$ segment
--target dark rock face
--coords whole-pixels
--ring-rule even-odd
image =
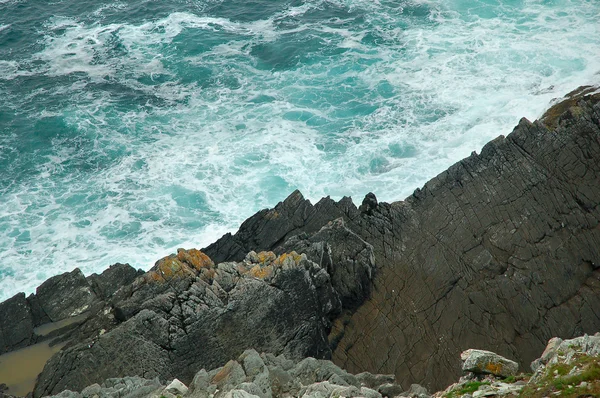
[[[523,119],[508,137],[500,137],[486,145],[481,152],[459,162],[429,182],[405,201],[388,204],[367,196],[360,211],[346,198],[336,203],[327,198],[312,206],[296,192],[274,209],[260,212],[245,222],[236,235],[227,235],[206,249],[207,254],[225,260],[239,257],[239,249],[272,250],[282,244],[287,250],[299,241],[306,242],[329,221],[342,217],[346,227],[372,247],[377,269],[370,299],[333,331],[337,332],[334,360],[352,372],[366,370],[382,373],[394,373],[404,386],[416,381],[438,389],[457,376],[456,358],[461,351],[470,347],[489,349],[528,364],[553,335],[569,337],[600,329],[600,110],[600,95],[579,90],[577,99],[570,98],[567,109],[552,108],[544,118],[551,127]],[[313,261],[320,262],[323,251],[305,250]],[[339,242],[323,242],[333,248]]]
[[[36,289],[36,296],[42,310],[48,317],[53,322],[72,316],[78,315],[87,310],[90,306],[97,298],[81,271],[77,268],[71,272],[59,275],[50,278]]]
[[[81,390],[88,385],[110,378],[116,374],[137,375],[150,379],[160,375],[170,375],[169,350],[163,345],[168,344],[169,324],[166,320],[149,310],[143,310],[135,316],[115,329],[85,344],[76,345],[60,352],[51,358],[40,375],[34,392],[36,396],[43,396],[53,391],[57,393],[66,389],[75,390]],[[94,370],[94,374],[87,372],[90,368]]]
[[[98,335],[100,331],[112,329],[116,324],[110,305],[107,301],[113,293],[125,285],[129,285],[141,271],[137,271],[128,265],[116,264],[100,275],[91,275],[88,282],[79,269],[50,278],[39,287],[37,292],[26,298],[24,294],[20,293],[0,304],[0,355],[47,340],[51,345],[69,341],[81,341]],[[2,380],[3,383],[11,384],[9,380]]]
[[[131,284],[137,277],[144,273],[140,270],[136,270],[128,264],[122,264],[118,263],[111,266],[99,275],[95,274],[90,275],[87,279],[95,295],[103,300],[108,300],[123,286]]]
[[[4,353],[18,349],[30,345],[33,339],[33,331],[34,327],[32,314],[24,294],[19,292],[18,294],[0,304],[0,355]]]

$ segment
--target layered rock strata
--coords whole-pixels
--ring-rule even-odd
[[[369,194],[358,209],[347,197],[338,202],[325,198],[313,205],[296,192],[273,209],[263,210],[244,222],[235,235],[227,235],[205,249],[206,253],[219,261],[238,259],[248,250],[272,250],[278,252],[294,247],[325,268],[331,263],[344,260],[346,236],[363,241],[373,247],[376,269],[368,300],[351,313],[343,314],[334,325],[331,341],[335,344],[333,358],[336,363],[353,372],[366,370],[395,374],[403,385],[415,382],[439,389],[458,376],[456,361],[460,352],[470,347],[492,350],[521,363],[530,363],[552,335],[570,337],[600,330],[600,95],[584,88],[552,108],[540,121],[521,120],[510,135],[499,137],[486,145],[479,154],[474,153],[434,178],[404,201],[380,204]],[[331,222],[336,226],[323,242],[320,228]]]
[[[41,374],[34,392],[35,397],[53,394],[66,389],[79,391],[93,382],[99,383],[108,378],[136,375],[144,378],[165,380],[176,377],[186,383],[190,382],[199,367],[214,368],[241,354],[248,347],[298,360],[307,357],[330,358],[331,352],[328,336],[332,321],[343,309],[337,284],[323,268],[294,251],[277,256],[272,252],[251,252],[241,261],[216,264],[201,251],[180,249],[177,254],[159,260],[151,270],[115,292],[101,313],[114,319],[119,325],[80,342],[68,346],[50,360]],[[342,293],[355,288],[352,284],[339,289]],[[360,252],[372,250],[366,244]]]

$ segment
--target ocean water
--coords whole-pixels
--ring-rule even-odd
[[[0,0],[0,301],[20,291],[31,292],[47,277],[79,267],[87,274],[101,271],[114,262],[126,262],[145,269],[178,247],[203,247],[261,208],[273,206],[298,187],[313,202],[324,196],[352,196],[359,204],[366,192],[374,191],[380,200],[400,200],[447,167],[500,134],[508,134],[521,117],[538,118],[552,100],[583,84],[597,83],[600,77],[600,2],[594,0],[143,0],[132,1]]]

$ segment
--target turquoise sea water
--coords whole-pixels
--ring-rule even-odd
[[[553,99],[582,84],[598,83],[600,68],[600,3],[595,0],[178,0],[97,1],[65,0],[0,0],[0,300],[22,291],[31,292],[43,279],[79,266],[86,274],[97,272],[118,261],[144,268],[179,247],[203,247],[263,207],[273,206],[297,187],[313,201],[327,194],[336,199],[347,194],[359,202],[367,191],[374,191],[381,200],[399,200],[456,161],[498,135],[509,133],[520,117],[537,118]]]

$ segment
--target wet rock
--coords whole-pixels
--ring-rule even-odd
[[[89,309],[97,298],[83,274],[77,267],[74,271],[55,276],[47,280],[36,289],[36,294],[40,307],[52,322],[58,321],[65,318],[78,315]]]
[[[34,328],[33,319],[30,308],[23,293],[19,293],[0,304],[0,355],[4,353],[12,351],[30,345],[34,339],[33,332]]]
[[[100,274],[91,274],[87,279],[97,297],[99,297],[104,300],[109,300],[115,292],[123,286],[131,284],[135,279],[144,273],[140,270],[136,270],[128,264],[123,264],[117,263],[112,265]]]

